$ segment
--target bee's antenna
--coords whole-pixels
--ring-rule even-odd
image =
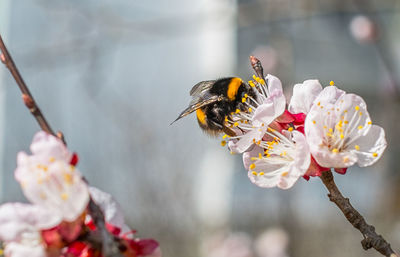
[[[261,63],[260,60],[253,56],[248,57],[250,58],[250,62],[252,67],[259,78],[264,79],[263,68]]]

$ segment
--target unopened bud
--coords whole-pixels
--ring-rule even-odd
[[[22,98],[24,102],[27,107],[27,108],[32,109],[35,107],[34,101],[33,100],[30,96],[26,94],[22,94]]]

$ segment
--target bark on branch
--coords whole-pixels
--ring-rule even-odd
[[[327,171],[322,173],[321,179],[324,184],[329,192],[328,196],[330,200],[336,204],[343,213],[346,218],[356,229],[360,231],[364,238],[361,242],[363,249],[366,250],[373,248],[383,255],[389,257],[400,257],[392,249],[389,243],[380,235],[375,232],[375,228],[367,223],[363,217],[350,203],[349,199],[344,197],[339,190],[335,184],[333,175],[331,171]]]

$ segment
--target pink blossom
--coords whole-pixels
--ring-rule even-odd
[[[15,179],[19,182],[26,197],[33,203],[42,206],[55,212],[59,212],[65,221],[71,222],[77,219],[85,210],[89,200],[89,195],[87,185],[83,180],[81,174],[77,168],[69,163],[73,155],[65,147],[61,140],[42,131],[36,134],[31,146],[32,156],[20,151],[17,160],[17,168],[15,171]]]
[[[318,97],[307,116],[305,123],[305,133],[312,155],[320,166],[336,168],[342,173],[346,171],[341,169],[349,167],[356,163],[361,167],[369,166],[376,162],[381,156],[387,145],[384,131],[381,127],[372,124],[367,108],[366,104],[362,98],[353,94],[346,94],[342,91],[339,91],[335,86],[331,86],[324,89]]]

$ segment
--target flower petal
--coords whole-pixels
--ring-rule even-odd
[[[352,143],[349,147],[354,149],[357,144],[359,151],[355,151],[358,159],[357,163],[360,167],[364,167],[369,166],[373,164],[379,160],[383,153],[386,148],[387,144],[385,137],[385,133],[382,127],[376,125],[372,125],[368,132],[365,136],[360,138]]]
[[[290,112],[295,114],[299,113],[303,113],[307,114],[309,111],[314,101],[319,94],[322,90],[322,87],[318,80],[305,80],[302,84],[298,84],[294,85],[293,91],[293,95],[290,102],[288,109]]]
[[[62,218],[61,216],[57,214],[39,206],[35,205],[19,203],[7,203],[0,206],[0,240],[7,242],[20,240],[23,234],[30,232],[37,233],[38,230],[51,228],[57,226],[61,222]]]

